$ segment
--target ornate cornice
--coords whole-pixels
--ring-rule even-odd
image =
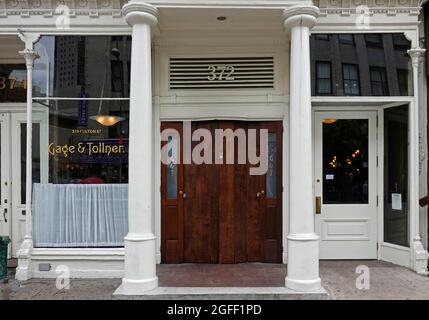
[[[105,15],[111,15],[115,17],[122,17],[122,7],[128,0],[0,0],[0,17],[13,16],[19,15],[23,17],[34,16],[55,16],[64,14],[72,17],[75,16],[84,15],[94,17]]]
[[[422,0],[315,0],[314,2],[320,9],[322,15],[334,14],[345,15],[357,14],[362,13],[362,11],[371,15],[376,14],[381,14],[394,15],[402,13],[406,13],[412,15],[418,15],[421,9]]]
[[[84,15],[94,17],[106,15],[111,15],[115,17],[122,17],[122,8],[127,2],[127,0],[0,0],[0,18],[8,16],[19,16],[23,17],[36,16],[53,16],[62,15],[61,6],[65,6],[69,9],[68,16],[75,16]],[[322,16],[330,14],[349,15],[356,14],[358,9],[365,5],[368,8],[369,14],[380,14],[395,15],[401,13],[407,13],[411,15],[418,15],[421,9],[422,0],[314,0],[314,4],[320,8]],[[293,0],[284,2],[282,1],[267,1],[266,8],[278,8],[282,6],[286,8],[298,2]],[[172,6],[176,1],[164,1],[147,0],[147,2],[152,4],[156,7],[165,7]],[[241,7],[251,6],[255,8],[254,2],[242,2]],[[207,0],[207,7],[214,2],[211,0]],[[223,2],[219,2],[218,7],[226,6]],[[203,8],[204,1],[198,1]],[[257,8],[262,8],[266,5],[261,5]],[[188,7],[182,4],[184,8]],[[278,5],[273,5],[278,2]]]

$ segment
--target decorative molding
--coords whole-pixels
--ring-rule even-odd
[[[422,1],[420,0],[315,0],[314,2],[320,9],[322,17],[331,14],[336,14],[346,16],[354,14],[359,14],[359,12],[364,12],[370,15],[377,14],[396,15],[402,13],[413,15],[417,15],[420,13]]]
[[[92,17],[98,17],[104,15],[111,15],[115,17],[122,17],[121,8],[129,1],[125,0],[0,0],[0,18],[8,16],[17,16],[26,17],[40,15],[48,16],[59,15],[55,12],[58,5],[67,5],[70,9],[69,16],[80,16],[84,15]],[[346,16],[357,14],[357,8],[364,6],[368,7],[369,15],[378,14],[395,15],[401,13],[407,13],[411,15],[418,15],[421,9],[422,0],[315,0],[314,4],[320,8],[321,15],[335,14]],[[214,1],[210,0],[193,2],[189,1],[183,1],[147,0],[146,2],[158,7],[185,8],[195,7],[210,8],[214,7],[259,8],[274,9],[287,8],[299,2],[297,1],[267,1],[265,5],[260,5],[260,1],[238,1],[234,4],[230,1]],[[306,4],[311,4],[310,0],[303,3]]]
[[[66,6],[70,9],[67,15],[71,17],[78,16],[84,16],[97,17],[105,15],[110,15],[114,17],[122,17],[122,6],[129,1],[125,0],[0,0],[0,18],[4,18],[8,16],[17,16],[26,17],[43,15],[44,16],[56,16],[61,15],[61,10],[56,10],[60,6]]]

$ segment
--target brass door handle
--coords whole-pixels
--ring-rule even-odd
[[[316,196],[315,199],[315,213],[317,214],[321,214],[321,198],[320,196]]]
[[[179,195],[183,196],[181,197],[185,199],[187,197],[187,193],[186,193],[181,190],[179,191]]]

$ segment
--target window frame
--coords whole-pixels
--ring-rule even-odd
[[[343,63],[341,64],[342,68],[342,72],[343,86],[344,96],[360,96],[361,94],[361,87],[360,80],[359,65],[357,64],[347,63]],[[345,74],[345,67],[349,67],[352,66],[356,68],[357,79],[353,79],[349,78],[346,79]],[[357,91],[359,91],[355,94],[351,93],[346,93],[346,87],[345,85],[346,81],[352,82],[356,82],[357,84]]]
[[[333,93],[332,73],[332,63],[329,61],[324,61],[318,60],[320,61],[316,61],[315,70],[315,94],[318,95],[332,95]],[[328,78],[323,78],[319,77],[318,69],[318,65],[320,64],[324,64],[329,66],[329,73],[330,77]],[[319,90],[319,80],[329,80],[330,88],[329,93],[320,93]]]
[[[354,34],[350,33],[352,34],[338,34],[338,40],[340,44],[355,46],[355,39]],[[351,40],[345,39],[340,37],[342,37],[343,36],[351,36]]]
[[[371,95],[374,96],[389,96],[390,93],[387,76],[387,71],[386,67],[373,66],[369,66],[369,71],[371,90]],[[381,95],[377,94],[374,93],[374,86],[373,88],[374,83],[381,83],[381,87],[383,91]],[[373,79],[373,72],[379,72],[380,77],[381,81],[377,81]]]

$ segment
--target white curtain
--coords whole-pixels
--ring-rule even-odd
[[[33,193],[33,239],[35,247],[108,247],[123,246],[123,239],[128,230],[128,184],[122,184],[46,184],[34,184]]]

